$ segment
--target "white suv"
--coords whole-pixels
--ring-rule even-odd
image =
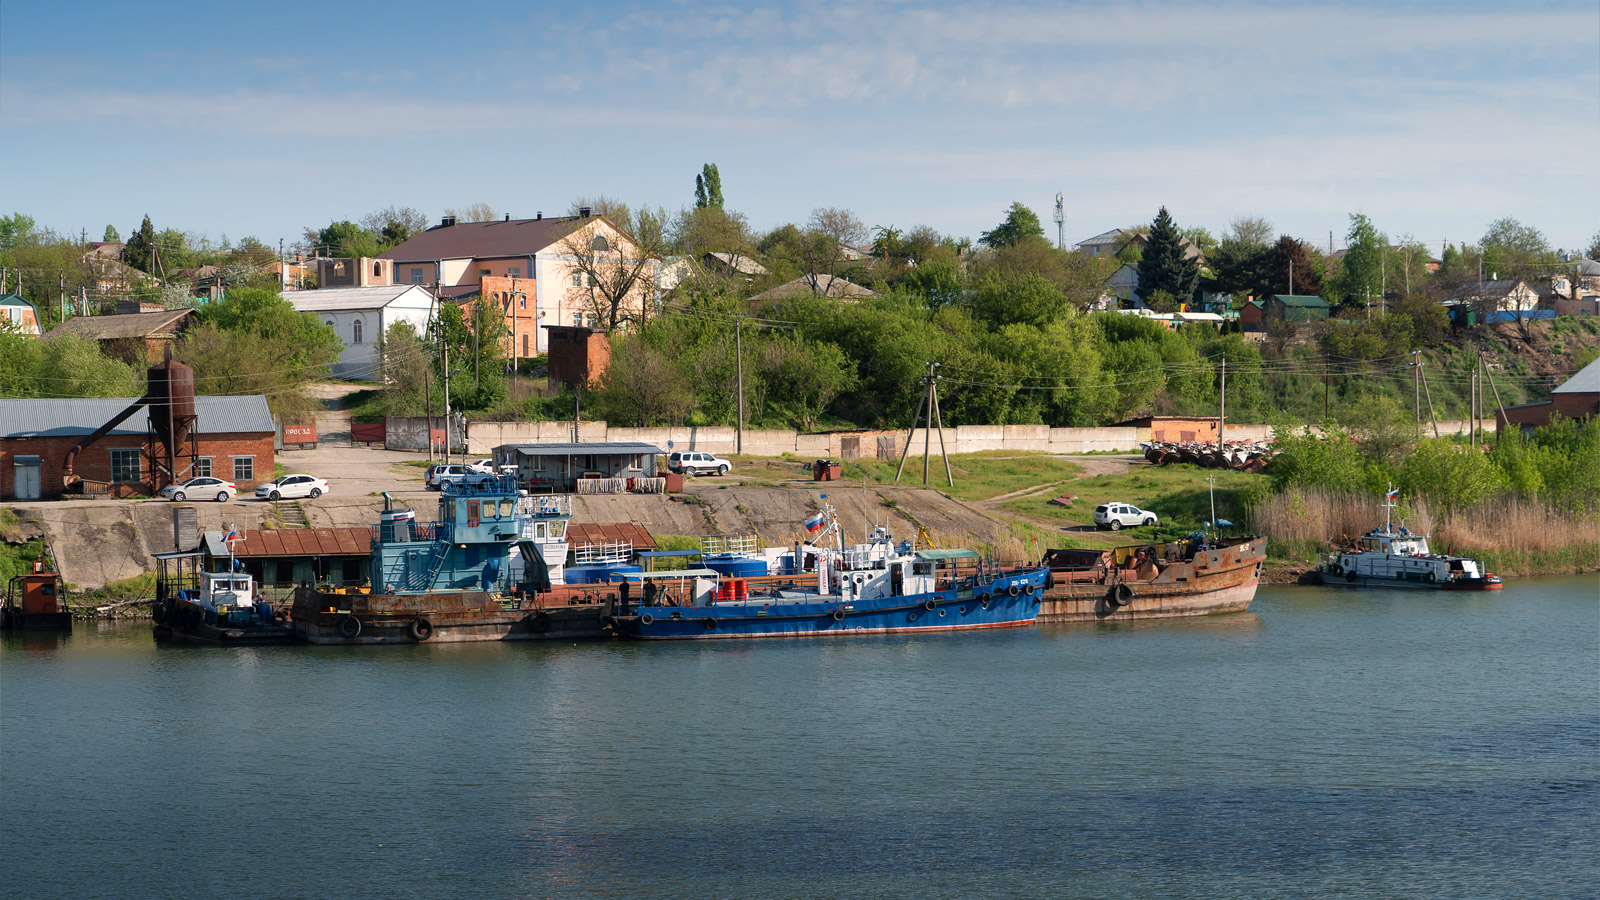
[[[1093,515],[1094,522],[1097,526],[1109,528],[1115,531],[1127,526],[1152,525],[1157,524],[1158,518],[1155,513],[1142,510],[1129,504],[1113,502],[1097,506]]]
[[[730,463],[709,453],[697,451],[674,451],[668,455],[668,467],[670,471],[688,474],[708,474],[727,475],[731,468]]]

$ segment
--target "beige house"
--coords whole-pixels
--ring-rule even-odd
[[[643,258],[637,242],[607,219],[584,208],[579,215],[462,223],[451,217],[379,256],[392,264],[394,283],[435,286],[441,299],[464,299],[481,295],[502,306],[509,326],[515,316],[517,324],[510,349],[513,356],[533,355],[548,351],[548,326],[603,327],[591,272],[586,274],[584,260],[598,260],[588,266],[647,266],[626,305],[630,315],[643,315],[654,302],[657,260]],[[523,351],[523,335],[527,335],[530,354]]]

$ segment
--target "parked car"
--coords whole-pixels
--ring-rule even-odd
[[[455,464],[435,464],[427,469],[425,476],[425,488],[439,490],[443,482],[449,480],[457,480],[468,475],[479,474],[467,465]]]
[[[236,494],[237,490],[235,483],[212,477],[195,477],[181,483],[165,487],[160,490],[159,496],[175,501],[183,501],[191,497],[195,499],[213,499],[218,502],[227,502]]]
[[[697,451],[674,451],[668,455],[668,471],[690,474],[708,474],[727,475],[732,465],[727,461],[709,453]]]
[[[257,499],[272,500],[306,497],[314,499],[328,492],[329,486],[327,480],[304,474],[296,474],[283,476],[257,488],[255,492]]]
[[[1153,525],[1158,522],[1158,516],[1153,512],[1142,510],[1129,504],[1112,502],[1097,506],[1092,517],[1097,527],[1108,527],[1114,531],[1130,526]]]
[[[491,475],[512,475],[517,474],[518,468],[515,464],[507,464],[495,465],[492,459],[482,459],[471,464],[467,467],[474,472]]]

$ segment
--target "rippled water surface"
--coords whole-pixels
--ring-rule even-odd
[[[0,876],[6,897],[920,897],[1594,898],[1600,874],[1600,578],[1513,581],[1500,594],[1460,595],[1263,587],[1250,613],[1128,626],[1062,626],[994,633],[806,641],[224,650],[156,647],[145,625],[82,627],[69,638],[7,636],[0,658],[0,800],[6,837]]]

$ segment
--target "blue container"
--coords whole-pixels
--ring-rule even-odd
[[[624,575],[642,573],[640,566],[623,564],[609,564],[605,565],[587,565],[566,567],[563,573],[567,584],[593,584],[620,581]]]
[[[702,565],[727,577],[742,577],[759,576],[768,574],[768,564],[764,559],[739,556],[712,556],[705,559]]]

